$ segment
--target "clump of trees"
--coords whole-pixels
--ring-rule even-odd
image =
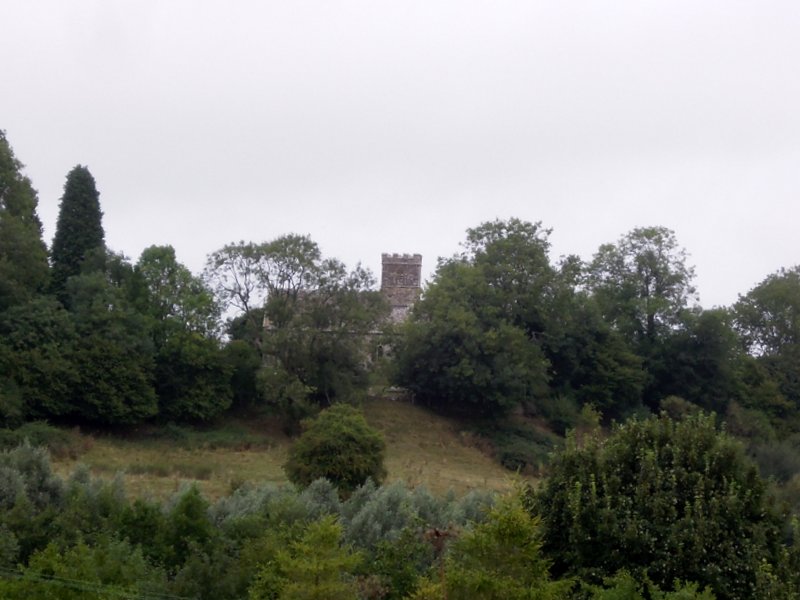
[[[37,195],[3,133],[0,146],[0,418],[6,426],[41,418],[106,426],[128,426],[150,420],[209,421],[229,409],[267,406],[285,417],[289,428],[333,402],[362,400],[368,387],[370,358],[382,340],[388,309],[370,272],[324,256],[309,236],[290,234],[265,242],[233,242],[211,253],[201,277],[182,266],[171,246],[151,246],[134,262],[106,248],[97,184],[86,166],[78,165],[67,176],[49,262],[36,209]],[[640,227],[601,247],[590,260],[550,257],[550,231],[540,224],[511,219],[483,223],[468,230],[460,253],[441,261],[408,323],[392,339],[393,379],[436,410],[495,419],[516,411],[543,418],[560,434],[576,424],[582,406],[591,405],[608,421],[659,409],[664,399],[676,397],[725,417],[734,431],[762,445],[781,444],[800,428],[796,319],[799,278],[797,266],[772,274],[729,308],[704,310],[696,304],[693,267],[673,232],[663,227]]]
[[[577,424],[580,407],[591,404],[608,422],[659,410],[666,398],[678,397],[697,407],[726,417],[737,432],[756,440],[780,439],[799,429],[800,389],[797,384],[797,332],[793,331],[800,289],[798,268],[784,269],[766,279],[729,308],[703,309],[695,303],[694,271],[673,232],[662,227],[636,228],[614,243],[603,245],[589,262],[570,255],[553,261],[550,256],[549,231],[538,224],[513,219],[485,223],[468,231],[461,253],[441,261],[421,300],[416,305],[394,352],[395,381],[413,391],[418,400],[445,412],[497,417],[515,411],[546,418],[559,433]]]
[[[22,174],[22,165],[15,156],[6,138],[5,132],[0,129],[0,311],[21,303],[40,293],[47,287],[50,276],[47,258],[47,249],[42,239],[42,225],[37,213],[38,197],[29,179]]]
[[[36,209],[36,193],[2,132],[0,136],[0,412],[0,425],[14,426],[32,418],[105,426],[130,426],[150,420],[199,422],[212,420],[233,406],[269,405],[287,416],[291,424],[340,398],[355,399],[364,393],[367,383],[368,334],[376,334],[387,309],[369,272],[359,267],[349,272],[339,260],[323,258],[317,245],[307,236],[287,235],[262,244],[242,243],[229,245],[213,253],[201,278],[179,262],[172,246],[151,246],[134,262],[106,248],[98,188],[87,166],[78,165],[67,175],[49,262]],[[225,333],[221,314],[234,311]]]
[[[324,259],[318,246],[308,236],[284,235],[264,244],[240,243],[228,245],[210,255],[203,275],[225,308],[236,311],[228,331],[231,337],[249,344],[249,351],[263,366],[258,373],[258,388],[262,399],[296,419],[338,400],[352,400],[364,395],[367,385],[369,345],[377,342],[389,310],[386,300],[374,288],[375,280],[370,272],[358,266],[350,272],[338,259]]]
[[[482,414],[497,414],[519,407],[556,418],[558,399],[565,398],[574,406],[592,401],[609,417],[622,416],[640,405],[647,377],[642,360],[624,331],[603,315],[599,294],[590,294],[585,266],[575,257],[565,257],[555,264],[549,259],[549,231],[537,224],[513,220],[489,222],[468,231],[462,253],[441,262],[432,282],[413,312],[396,357],[398,381],[413,390],[419,398],[437,408]]]

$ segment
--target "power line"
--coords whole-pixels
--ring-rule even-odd
[[[24,573],[20,571],[0,567],[0,576],[7,578],[23,579],[28,582],[56,585],[80,591],[99,593],[108,595],[136,600],[196,600],[196,598],[157,592],[125,591],[111,585],[81,580],[28,572]]]

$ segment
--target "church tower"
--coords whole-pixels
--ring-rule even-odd
[[[381,290],[391,305],[391,321],[396,322],[402,322],[407,318],[409,311],[415,302],[419,299],[421,291],[421,272],[422,256],[418,254],[391,254],[383,253],[382,258],[382,267]]]

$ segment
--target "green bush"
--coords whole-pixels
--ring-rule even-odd
[[[23,497],[37,510],[42,510],[52,505],[58,505],[62,501],[64,489],[63,482],[53,474],[48,454],[44,449],[31,447],[27,442],[13,449],[0,452],[0,471],[6,474],[10,480],[18,480],[21,484],[24,491]],[[0,490],[0,498],[4,492]]]
[[[382,541],[377,545],[373,559],[370,564],[370,570],[375,573],[385,589],[384,596],[387,600],[397,600],[405,598],[415,590],[420,577],[429,571],[434,561],[434,551],[432,546],[423,536],[418,527],[408,527],[400,532],[396,539]]]
[[[419,581],[419,587],[411,597],[415,600],[548,600],[565,599],[574,582],[570,580],[553,581],[550,576],[550,563],[542,548],[543,544],[540,518],[531,516],[525,509],[521,491],[517,490],[498,501],[488,512],[483,522],[469,526],[452,541],[448,549],[438,585],[424,579]]]
[[[19,579],[8,578],[3,580],[4,587],[0,587],[0,596],[7,600],[25,600],[33,598],[56,598],[66,600],[97,600],[114,597],[161,597],[165,589],[165,574],[160,568],[149,564],[138,548],[132,546],[126,541],[105,539],[90,547],[82,542],[61,550],[53,542],[33,556]]]
[[[167,544],[171,551],[167,562],[169,566],[175,567],[183,565],[193,554],[210,551],[217,533],[212,524],[208,515],[208,503],[194,484],[173,499],[174,503],[169,512],[166,524],[165,537]]]
[[[341,511],[341,504],[335,486],[326,479],[319,479],[313,482],[300,493],[298,498],[301,503],[305,505],[309,518],[316,520],[329,515],[338,515]]]
[[[249,600],[271,600],[275,599],[296,600],[356,600],[358,596],[354,580],[350,575],[362,561],[361,555],[341,544],[342,528],[331,515],[309,524],[301,538],[290,543],[288,549],[278,551],[276,559],[264,565],[249,590]]]
[[[326,478],[338,487],[340,494],[349,494],[369,478],[377,482],[382,481],[386,474],[384,466],[385,443],[380,433],[369,426],[360,411],[346,404],[338,404],[321,412],[315,419],[303,421],[305,430],[289,450],[289,457],[284,469],[290,481],[301,486],[307,486],[317,479]]]
[[[759,565],[763,564],[779,572],[785,567],[781,543],[784,520],[777,512],[755,467],[745,456],[739,443],[716,430],[713,415],[690,415],[677,422],[664,415],[643,420],[633,420],[617,427],[606,440],[596,435],[585,438],[581,447],[573,438],[551,465],[551,475],[534,499],[545,524],[545,548],[555,560],[555,572],[574,574],[596,583],[626,568],[637,580],[646,576],[667,592],[677,579],[697,582],[702,587],[709,586],[719,599],[763,597],[758,580]]]

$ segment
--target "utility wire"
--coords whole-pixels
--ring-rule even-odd
[[[0,567],[0,577],[22,579],[30,582],[56,585],[80,591],[99,593],[124,598],[136,600],[196,600],[195,598],[164,593],[154,592],[142,592],[121,590],[115,586],[100,583],[29,572],[25,573],[15,570]]]

